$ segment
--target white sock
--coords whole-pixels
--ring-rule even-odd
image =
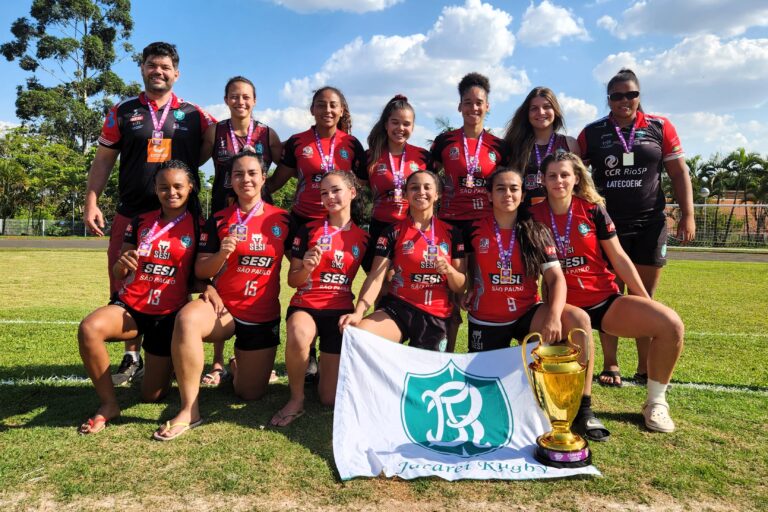
[[[658,382],[648,378],[647,385],[647,403],[667,403],[665,395],[667,390],[668,384],[663,384]]]
[[[134,362],[138,362],[140,355],[139,351],[125,351],[125,355],[130,355]]]

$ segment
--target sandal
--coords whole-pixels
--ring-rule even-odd
[[[603,370],[598,377],[598,382],[601,386],[608,387],[622,387],[623,383],[622,383],[620,371],[616,370]],[[601,380],[601,378],[611,379],[610,381],[606,380],[606,381]]]
[[[201,385],[208,387],[217,387],[222,384],[226,382],[230,379],[231,375],[226,368],[215,368],[208,373],[204,374],[201,380]]]
[[[576,417],[572,426],[572,430],[587,440],[595,442],[606,442],[610,437],[610,431],[604,425],[595,415],[591,408],[579,412]]]
[[[81,435],[89,435],[96,434],[100,432],[106,428],[109,419],[104,416],[100,414],[97,414],[92,417],[87,419],[88,420],[79,427],[78,432]]]
[[[638,385],[642,386],[646,386],[647,384],[648,378],[648,374],[646,373],[635,373],[633,377],[633,381]]]
[[[201,418],[196,421],[191,423],[185,422],[180,422],[172,423],[169,421],[159,427],[153,434],[152,439],[163,442],[170,441],[180,436],[186,432],[201,425],[203,423],[203,419]],[[169,432],[178,427],[182,427],[175,432],[168,434]]]
[[[292,423],[299,418],[304,415],[305,411],[303,408],[302,410],[295,412],[297,413],[283,414],[282,410],[277,412],[270,422],[270,426],[279,428],[283,428],[288,426]],[[287,421],[287,424],[282,422]]]

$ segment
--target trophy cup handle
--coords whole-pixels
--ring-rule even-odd
[[[525,336],[521,345],[521,354],[523,362],[523,369],[528,380],[531,389],[537,402],[541,406],[538,395],[535,385],[534,381],[531,376],[531,371],[528,365],[526,347],[527,343],[531,338],[535,336],[539,338],[539,342],[541,342],[541,334],[537,332],[532,332]]]
[[[572,337],[575,332],[579,332],[583,334],[585,338],[589,339],[588,333],[584,329],[578,328],[574,328],[569,331],[567,339],[570,346],[576,349],[581,353],[581,348],[577,345],[572,342]],[[589,351],[586,355],[586,360],[585,365],[588,366],[589,362],[589,354],[593,352],[591,343],[589,347],[588,346]]]

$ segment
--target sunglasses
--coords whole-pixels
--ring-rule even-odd
[[[608,99],[615,102],[624,99],[631,100],[635,99],[639,97],[640,93],[639,91],[630,91],[625,93],[619,92],[615,92],[608,95]]]

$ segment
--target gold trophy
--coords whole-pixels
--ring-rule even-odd
[[[530,352],[534,362],[527,364],[526,343],[533,337],[542,338],[538,332],[529,333],[522,341],[522,355],[527,378],[539,405],[551,423],[552,430],[538,437],[534,456],[537,461],[548,466],[566,468],[583,467],[591,464],[591,453],[586,440],[571,431],[571,426],[579,409],[585,380],[586,366],[578,361],[582,349],[572,343],[572,337],[575,331],[588,335],[585,331],[577,328],[569,331],[567,344],[545,345],[541,343]]]

